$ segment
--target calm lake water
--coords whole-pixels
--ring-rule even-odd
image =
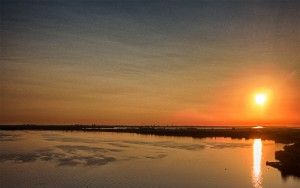
[[[0,136],[0,187],[6,188],[11,187],[90,187],[228,187],[281,188],[286,187],[293,188],[300,187],[300,179],[291,177],[283,179],[278,170],[265,165],[267,160],[274,160],[274,152],[282,148],[283,144],[278,144],[273,141],[263,141],[259,139],[250,140],[223,138],[217,138],[195,139],[187,137],[167,137],[120,133],[82,132],[36,131],[1,131]]]

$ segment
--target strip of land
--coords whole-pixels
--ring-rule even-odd
[[[171,136],[185,136],[197,138],[214,137],[223,137],[240,138],[251,139],[256,138],[260,138],[264,140],[273,140],[280,143],[293,143],[300,142],[300,128],[276,127],[261,128],[241,127],[198,127],[194,126],[190,127],[184,126],[124,126],[118,125],[114,126],[108,125],[0,125],[0,130],[35,130],[68,131],[88,131],[111,132],[115,132],[134,133],[150,135]]]

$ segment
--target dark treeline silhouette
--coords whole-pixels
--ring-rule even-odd
[[[266,162],[266,164],[275,168],[276,168],[281,171],[281,174],[283,178],[290,176],[290,175],[300,177],[300,143],[296,143],[292,145],[288,145],[284,146],[284,150],[278,151],[275,152],[275,159],[279,161],[277,162]]]
[[[275,142],[286,143],[291,143],[300,142],[300,128],[266,128],[256,129],[249,127],[202,127],[166,126],[124,126],[118,125],[114,126],[108,125],[1,125],[0,130],[46,130],[77,131],[89,131],[110,132],[114,132],[135,133],[149,135],[172,136],[188,136],[196,138],[217,137],[246,138],[244,139],[260,138],[264,140],[274,140]]]

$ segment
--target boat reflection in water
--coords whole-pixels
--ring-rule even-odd
[[[262,151],[262,143],[261,139],[254,139],[253,144],[253,161],[252,178],[252,183],[254,188],[262,188],[262,178],[261,169]]]

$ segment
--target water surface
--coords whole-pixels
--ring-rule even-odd
[[[265,141],[259,139],[249,140],[241,139],[219,138],[196,139],[188,137],[167,137],[120,133],[82,132],[40,131],[0,131],[0,183],[1,187],[252,187],[257,188],[270,187],[274,188],[278,187],[300,187],[300,180],[292,177],[283,179],[278,170],[265,165],[266,160],[274,160],[274,152],[284,146],[271,140]]]

